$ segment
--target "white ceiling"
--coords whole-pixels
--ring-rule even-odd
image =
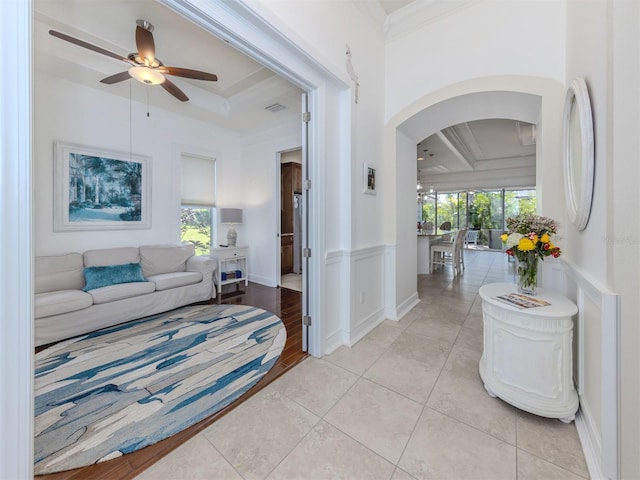
[[[302,90],[219,39],[153,0],[34,0],[34,33],[35,75],[45,72],[65,79],[128,98],[130,93],[145,101],[148,92],[150,105],[172,111],[238,131],[248,131],[300,114]],[[428,149],[424,160],[417,163],[423,183],[441,182],[446,186],[449,177],[475,171],[535,164],[535,146],[520,146],[516,122],[505,120],[479,120],[449,127],[421,142],[417,147],[417,156],[423,156],[423,150]],[[175,77],[169,77],[191,100],[186,103],[180,102],[158,86],[146,86],[132,80],[110,85],[100,84],[100,79],[126,70],[129,64],[61,40],[48,34],[50,28],[88,42],[125,57],[135,51],[135,28],[137,18],[152,22],[157,57],[166,65],[206,71],[218,75],[218,82],[208,82]],[[435,2],[426,0],[378,0],[388,16],[412,4],[427,8]],[[286,109],[273,113],[264,108],[278,102]]]
[[[388,15],[410,4],[414,3],[414,0],[379,0],[379,2],[383,8],[386,14]]]
[[[129,82],[138,91],[150,90],[150,104],[239,131],[247,131],[292,115],[299,115],[301,108],[301,90],[227,44],[153,0],[34,0],[35,20],[34,29],[35,73],[44,72],[122,96],[129,97]],[[174,77],[169,77],[191,100],[187,103],[180,102],[159,86],[146,86],[132,80],[110,85],[101,84],[99,79],[127,70],[128,64],[67,42],[47,34],[49,29],[57,30],[125,57],[136,50],[135,31],[137,18],[152,22],[155,28],[153,33],[157,57],[166,65],[210,72],[218,76],[217,83]],[[264,108],[277,103],[287,108],[273,114]]]
[[[466,122],[448,127],[428,137],[417,145],[417,165],[419,182],[425,186],[434,185],[437,190],[464,188],[471,188],[479,178],[483,176],[483,185],[504,186],[522,186],[522,180],[515,177],[529,174],[536,164],[535,125],[528,123],[505,119],[485,119]],[[530,178],[524,182],[532,186]]]

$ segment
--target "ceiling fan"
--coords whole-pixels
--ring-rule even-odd
[[[209,81],[217,81],[217,75],[209,73],[185,68],[166,66],[155,56],[155,45],[152,33],[154,29],[153,25],[145,20],[136,20],[136,42],[137,52],[131,53],[125,57],[84,41],[54,30],[49,30],[49,34],[61,39],[96,52],[125,62],[131,65],[127,71],[121,72],[102,79],[100,83],[112,84],[133,78],[147,85],[160,85],[169,93],[181,101],[185,102],[189,100],[185,93],[165,76],[170,75],[186,78]]]

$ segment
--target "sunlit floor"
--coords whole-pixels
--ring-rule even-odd
[[[525,413],[487,394],[477,372],[482,349],[482,319],[478,288],[485,283],[513,282],[513,265],[502,252],[465,251],[466,270],[462,276],[454,278],[449,267],[417,279],[421,302],[400,321],[386,320],[352,348],[342,347],[322,359],[310,357],[144,472],[139,478],[284,479],[466,479],[552,479],[575,480],[589,477],[575,426]]]
[[[302,274],[290,273],[281,276],[280,286],[286,288],[302,292]]]

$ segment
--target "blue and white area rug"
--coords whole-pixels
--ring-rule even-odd
[[[264,376],[279,358],[286,341],[286,330],[280,319],[271,313],[254,307],[234,305],[206,305],[187,307],[109,328],[59,343],[36,354],[35,389],[35,474],[42,474],[68,470],[108,460],[150,445],[175,434],[222,409],[243,394]]]

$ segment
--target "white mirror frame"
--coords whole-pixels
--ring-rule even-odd
[[[565,193],[569,220],[575,225],[578,230],[583,230],[588,223],[592,201],[594,177],[594,138],[592,112],[587,86],[584,78],[578,77],[571,84],[566,94],[563,117],[563,158]],[[579,153],[575,147],[579,145]]]

